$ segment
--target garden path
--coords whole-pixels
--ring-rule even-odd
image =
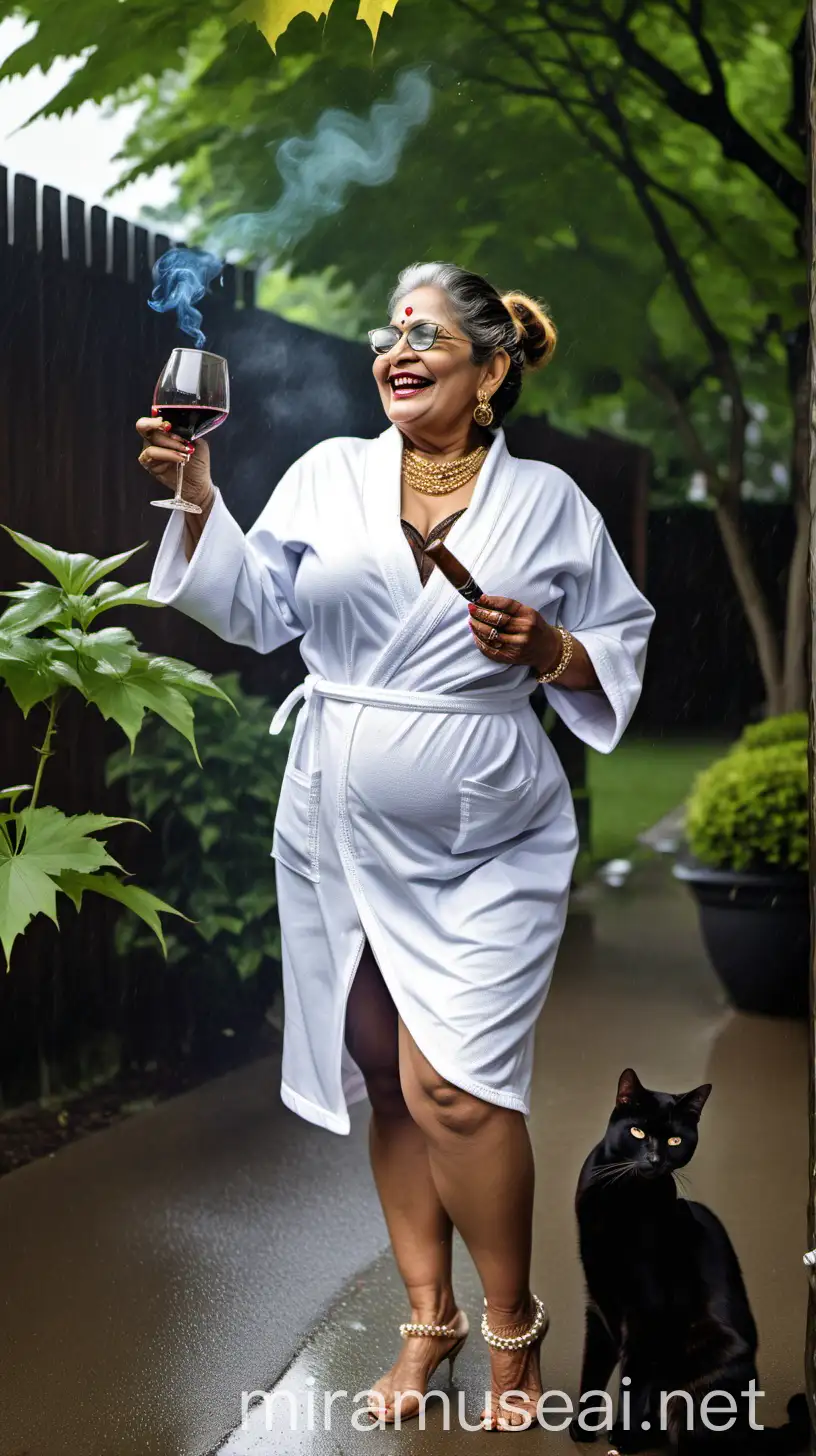
[[[351,1138],[331,1137],[281,1109],[274,1062],[263,1062],[206,1085],[0,1181],[0,1456],[200,1456],[219,1448],[223,1456],[355,1456],[396,1439],[405,1453],[465,1442],[470,1453],[490,1435],[441,1434],[436,1410],[423,1434],[414,1421],[401,1433],[352,1430],[353,1397],[388,1361],[404,1311],[365,1161],[365,1108],[355,1108]],[[544,1357],[545,1385],[575,1395],[582,1329],[581,1284],[572,1211],[573,1190],[581,1161],[603,1129],[621,1068],[632,1063],[646,1085],[681,1091],[709,1079],[714,1085],[691,1174],[691,1191],[724,1218],[741,1258],[760,1331],[764,1421],[780,1422],[788,1395],[801,1387],[806,1303],[807,1039],[804,1024],[744,1017],[726,1007],[699,944],[693,907],[662,861],[640,865],[619,891],[588,884],[575,898],[550,1000],[540,1023],[532,1132],[539,1172],[534,1284],[549,1306],[552,1322]],[[241,1391],[272,1388],[304,1393],[313,1377],[317,1430],[289,1430],[289,1403],[276,1400],[269,1433],[258,1422],[241,1432]],[[488,1364],[477,1330],[456,1365],[469,1421],[476,1418]],[[479,1296],[468,1258],[457,1250],[459,1296],[478,1326]],[[534,1432],[523,1439],[548,1453],[575,1451],[566,1436]],[[323,1391],[349,1390],[335,1405],[331,1432],[321,1430]]]

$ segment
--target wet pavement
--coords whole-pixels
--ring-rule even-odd
[[[401,1432],[354,1428],[355,1398],[394,1358],[405,1308],[365,1162],[365,1108],[355,1109],[350,1139],[309,1127],[279,1106],[275,1064],[262,1063],[202,1088],[0,1181],[0,1456],[273,1456],[351,1456],[395,1442],[411,1453],[512,1438],[462,1430],[458,1409],[475,1426],[487,1376],[487,1353],[478,1331],[481,1296],[466,1251],[456,1248],[456,1292],[471,1317],[471,1335],[457,1363],[447,1432],[440,1403],[429,1409],[426,1430],[409,1421]],[[700,1146],[689,1171],[690,1195],[710,1204],[725,1222],[740,1256],[760,1333],[761,1421],[780,1423],[789,1394],[801,1388],[806,1304],[807,1040],[805,1024],[741,1016],[726,1006],[700,947],[691,900],[655,861],[615,891],[592,885],[577,897],[538,1038],[533,1133],[538,1183],[533,1287],[548,1304],[552,1321],[542,1364],[545,1386],[575,1396],[582,1335],[582,1290],[571,1201],[580,1165],[604,1127],[621,1069],[631,1063],[647,1086],[680,1091],[710,1080],[715,1088],[702,1118]],[[525,1450],[576,1451],[567,1436],[537,1430],[524,1434]],[[242,1392],[274,1391],[265,1406],[257,1399],[242,1430]],[[326,1430],[324,1396],[336,1393]]]
[[[347,1278],[384,1248],[388,1239],[378,1205],[371,1192],[366,1149],[367,1107],[355,1108],[352,1135],[342,1140],[306,1124],[279,1103],[279,1065],[271,1058],[211,1082],[0,1180],[0,1456],[202,1456],[240,1416],[240,1390],[272,1383],[291,1359],[312,1323]]]

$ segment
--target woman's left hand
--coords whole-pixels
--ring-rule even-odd
[[[561,634],[546,622],[536,610],[510,598],[482,594],[477,604],[469,604],[471,630],[481,651],[492,660],[535,667],[536,673],[545,673],[551,670],[560,659],[563,647]]]

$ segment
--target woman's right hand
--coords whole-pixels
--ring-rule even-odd
[[[211,502],[213,491],[210,469],[209,445],[203,438],[193,445],[173,433],[171,423],[159,417],[142,417],[136,421],[136,428],[144,443],[137,462],[170,492],[175,493],[178,465],[181,460],[185,465],[182,490],[184,499],[204,508]]]

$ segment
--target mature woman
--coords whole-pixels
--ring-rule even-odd
[[[172,489],[178,458],[189,455],[185,492],[204,508],[201,516],[173,515],[161,543],[151,582],[152,598],[176,606],[224,638],[265,653],[298,636],[309,675],[275,715],[273,733],[302,697],[272,837],[282,930],[285,1009],[282,1098],[299,1115],[337,1133],[349,1132],[348,1104],[369,1095],[371,1165],[411,1310],[398,1360],[371,1390],[372,1411],[385,1420],[412,1415],[435,1367],[459,1350],[469,1326],[451,1287],[451,1229],[459,1229],[477,1268],[486,1298],[481,1330],[491,1350],[491,1391],[483,1421],[505,1429],[529,1423],[541,1391],[539,1352],[547,1311],[529,1287],[533,1162],[527,1128],[535,1022],[545,1000],[564,920],[577,838],[568,782],[528,700],[538,681],[568,727],[597,750],[614,748],[637,702],[652,611],[625,571],[597,511],[559,468],[510,456],[499,422],[518,399],[524,370],[548,362],[556,332],[540,305],[450,264],[426,264],[403,271],[392,298],[390,324],[372,331],[374,374],[390,426],[378,439],[332,438],[312,449],[287,472],[246,536],[211,480],[208,445],[186,446],[156,419],[140,419],[143,466]],[[441,536],[488,594],[470,608],[421,549]]]

